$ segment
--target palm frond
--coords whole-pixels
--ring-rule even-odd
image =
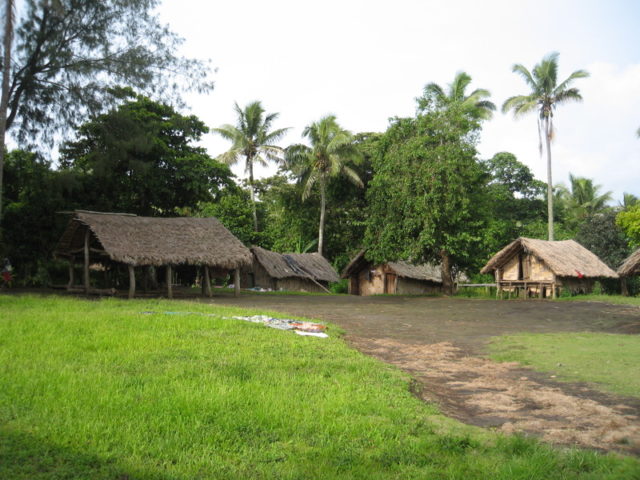
[[[302,200],[304,201],[308,199],[311,193],[313,186],[317,183],[320,178],[320,174],[316,171],[312,171],[308,176],[304,184],[302,196]]]
[[[502,107],[502,112],[506,113],[511,110],[513,110],[514,117],[518,117],[530,112],[538,107],[537,97],[533,95],[519,95],[508,98],[503,104]]]
[[[512,68],[513,72],[518,74],[522,77],[532,90],[537,90],[537,83],[531,73],[527,68],[520,64],[515,64]]]
[[[363,189],[364,185],[358,174],[354,170],[347,166],[343,166],[343,172],[348,179],[354,184],[359,187]]]

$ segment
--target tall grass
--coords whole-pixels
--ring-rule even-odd
[[[574,450],[557,450],[523,437],[502,437],[451,421],[410,395],[407,376],[347,347],[331,327],[329,339],[310,338],[222,317],[256,312],[184,302],[103,300],[87,301],[70,299],[0,296],[0,479],[187,479],[302,478],[565,479],[638,478],[640,463],[634,459]]]

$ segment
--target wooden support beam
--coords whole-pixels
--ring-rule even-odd
[[[74,276],[74,260],[75,259],[71,258],[69,264],[68,269],[69,267],[69,280],[67,288],[69,288],[73,287],[75,281]]]
[[[84,263],[83,280],[85,291],[87,294],[90,288],[89,269],[89,261],[90,263],[89,253],[90,231],[88,227],[85,231],[84,246]]]
[[[136,286],[135,279],[135,273],[134,266],[132,265],[128,265],[129,277],[129,288],[128,297],[129,299],[133,299],[135,295],[135,290]]]
[[[239,268],[234,270],[234,294],[236,297],[240,296],[240,270]]]
[[[167,265],[166,268],[166,277],[167,293],[167,297],[170,299],[174,298],[173,297],[172,284],[172,269],[171,265]]]
[[[212,297],[212,293],[209,268],[206,264],[204,267],[204,277],[202,281],[203,281],[204,289],[204,294],[208,297]]]

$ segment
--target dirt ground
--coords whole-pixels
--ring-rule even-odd
[[[536,333],[592,331],[632,334],[640,333],[640,307],[581,302],[523,301],[504,301],[409,297],[383,297],[244,295],[239,298],[219,297],[212,299],[213,303],[272,310],[291,315],[306,316],[334,323],[345,329],[347,340],[358,350],[404,369],[415,379],[412,388],[415,394],[426,401],[437,403],[445,414],[467,423],[506,432],[522,432],[535,435],[552,443],[623,452],[640,455],[640,399],[602,393],[585,384],[556,382],[549,374],[538,373],[513,363],[497,363],[485,358],[485,347],[488,340],[497,335],[530,332]]]

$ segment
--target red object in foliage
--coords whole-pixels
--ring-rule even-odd
[[[2,277],[5,283],[9,283],[12,281],[12,277],[10,272],[6,271],[4,272],[2,272]]]
[[[584,278],[584,273],[583,275],[580,271],[576,270],[575,270],[579,279]]]

